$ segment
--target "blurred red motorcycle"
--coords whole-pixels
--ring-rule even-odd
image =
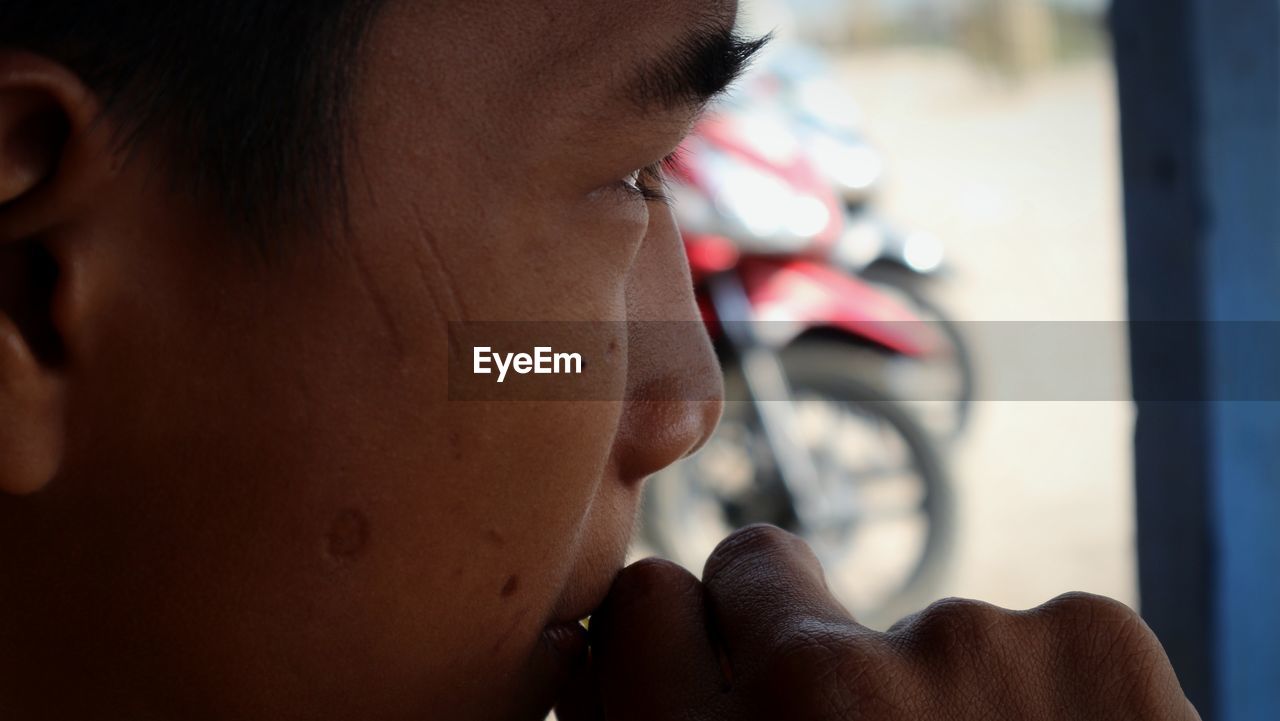
[[[902,230],[879,215],[876,202],[886,171],[886,160],[863,133],[860,110],[824,54],[816,48],[794,43],[773,43],[720,107],[720,112],[731,114],[768,107],[786,120],[786,127],[843,201],[847,227],[831,252],[830,263],[860,277],[908,305],[918,315],[928,320],[946,338],[947,363],[932,363],[930,378],[904,371],[902,363],[877,373],[891,382],[890,394],[910,398],[944,399],[951,402],[912,403],[912,410],[934,436],[949,442],[960,438],[967,429],[976,395],[977,375],[974,359],[963,329],[932,297],[938,283],[950,275],[944,244],[932,234]]]
[[[697,569],[716,542],[732,529],[757,522],[773,523],[805,537],[823,560],[835,587],[861,619],[887,622],[927,601],[949,545],[952,517],[947,472],[934,440],[904,405],[883,392],[883,384],[858,375],[867,353],[925,363],[946,341],[909,306],[829,262],[832,250],[847,230],[842,203],[806,155],[787,142],[788,134],[769,129],[770,116],[738,113],[705,119],[680,149],[669,191],[684,238],[700,307],[725,369],[727,403],[723,423],[702,452],[652,479],[646,507],[646,537],[660,552]]]

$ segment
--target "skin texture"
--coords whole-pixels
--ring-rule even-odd
[[[1119,602],[1085,594],[1066,594],[1030,611],[1014,612],[963,599],[944,599],[881,634],[860,626],[830,593],[815,555],[799,538],[771,526],[754,526],[731,535],[710,555],[700,580],[669,561],[647,560],[628,567],[617,579],[602,609],[592,620],[592,656],[557,709],[560,721],[736,720],[796,719],[802,721],[873,719],[880,721],[1199,721],[1198,714],[1184,696],[1162,647],[1137,614]]]
[[[48,286],[14,290],[0,317],[0,447],[6,460],[0,485],[0,707],[20,718],[112,718],[361,719],[483,718],[539,718],[550,708],[561,668],[542,636],[547,624],[583,618],[599,602],[623,561],[644,478],[699,446],[720,415],[720,374],[705,333],[655,342],[628,338],[619,322],[582,326],[581,346],[615,348],[603,382],[619,390],[664,385],[688,402],[447,402],[446,373],[448,320],[697,320],[687,268],[670,210],[626,191],[620,181],[674,149],[694,109],[643,119],[618,87],[618,64],[658,53],[707,6],[672,1],[639,9],[612,4],[390,3],[373,26],[354,103],[350,229],[331,238],[279,238],[280,258],[255,264],[213,209],[172,190],[153,170],[162,150],[143,144],[128,163],[112,152],[93,97],[70,74],[46,60],[6,51],[0,61],[0,101],[7,129],[0,227],[7,278],[33,275],[19,250],[34,245],[55,260],[61,274]],[[70,131],[33,155],[25,133],[39,108],[65,116]],[[40,359],[31,327],[54,330],[64,350],[60,359]]]
[[[701,332],[655,337],[612,322],[583,325],[571,342],[610,354],[598,381],[618,401],[448,401],[448,322],[461,320],[696,321],[687,268],[669,208],[627,191],[622,179],[668,154],[691,124],[695,109],[643,110],[622,96],[626,68],[661,54],[693,23],[733,23],[734,4],[668,0],[645,3],[426,3],[395,0],[381,13],[366,46],[354,106],[349,218],[325,237],[279,236],[271,263],[256,261],[216,209],[176,189],[157,171],[165,150],[143,141],[128,157],[116,153],[96,98],[57,62],[0,48],[0,664],[0,713],[19,719],[539,719],[561,697],[567,718],[975,718],[974,708],[1018,709],[1027,718],[1192,718],[1150,632],[1107,601],[1075,600],[1019,617],[953,602],[882,638],[859,628],[831,601],[810,553],[775,531],[749,531],[722,546],[701,580],[658,562],[619,572],[644,479],[705,441],[720,413],[720,375]],[[594,610],[608,594],[593,629],[593,656],[567,660],[564,625]],[[643,400],[651,388],[684,402]]]

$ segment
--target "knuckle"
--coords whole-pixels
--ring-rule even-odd
[[[1090,594],[1072,593],[1057,598],[1037,609],[1051,620],[1051,628],[1059,640],[1056,657],[1057,678],[1072,679],[1073,686],[1118,717],[1133,718],[1183,718],[1189,706],[1182,693],[1177,678],[1159,641],[1136,612],[1118,601]]]
[[[1145,625],[1137,613],[1125,604],[1107,597],[1085,593],[1074,592],[1061,595],[1041,606],[1037,611],[1057,627],[1080,634],[1113,636],[1117,634],[1129,635],[1138,630],[1145,630]]]
[[[764,524],[756,524],[736,531],[720,542],[707,559],[703,574],[704,580],[709,580],[733,569],[743,562],[777,555],[804,543],[799,538],[775,526]]]
[[[1074,665],[1091,669],[1095,676],[1117,679],[1149,676],[1164,664],[1163,650],[1146,624],[1136,612],[1124,604],[1109,598],[1085,593],[1071,593],[1056,598],[1037,609],[1049,622],[1059,643],[1059,657]]]
[[[930,655],[947,654],[959,651],[970,653],[988,647],[1013,617],[1011,613],[990,604],[966,599],[950,598],[935,602],[917,615],[907,620],[893,632],[901,644],[918,651],[927,651]]]
[[[1069,592],[1061,595],[1042,605],[1041,609],[1051,613],[1077,619],[1086,618],[1127,622],[1136,617],[1136,613],[1125,604],[1104,596],[1082,592]]]

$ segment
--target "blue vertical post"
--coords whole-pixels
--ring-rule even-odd
[[[1280,370],[1280,334],[1265,322],[1280,321],[1280,3],[1276,0],[1115,0],[1112,16],[1120,94],[1129,272],[1132,360],[1139,415],[1135,443],[1140,583],[1143,614],[1163,640],[1185,687],[1207,721],[1273,721],[1280,717],[1280,404],[1271,392],[1252,397],[1240,389],[1273,389]],[[1178,327],[1175,343],[1157,320],[1192,321]]]

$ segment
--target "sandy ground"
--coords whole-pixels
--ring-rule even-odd
[[[838,63],[864,113],[867,130],[889,159],[889,181],[882,198],[883,212],[904,226],[928,230],[945,239],[956,273],[937,294],[958,319],[969,321],[1110,321],[1124,319],[1124,274],[1116,109],[1111,65],[1100,60],[1078,63],[1041,74],[1017,88],[984,76],[958,56],[939,51],[884,51],[845,57]],[[952,454],[960,517],[954,562],[939,594],[979,597],[1007,607],[1029,607],[1067,590],[1092,591],[1137,604],[1131,464],[1132,406],[1123,402],[987,402],[977,405],[973,429]],[[1120,351],[1102,360],[1123,379],[1126,360]]]

